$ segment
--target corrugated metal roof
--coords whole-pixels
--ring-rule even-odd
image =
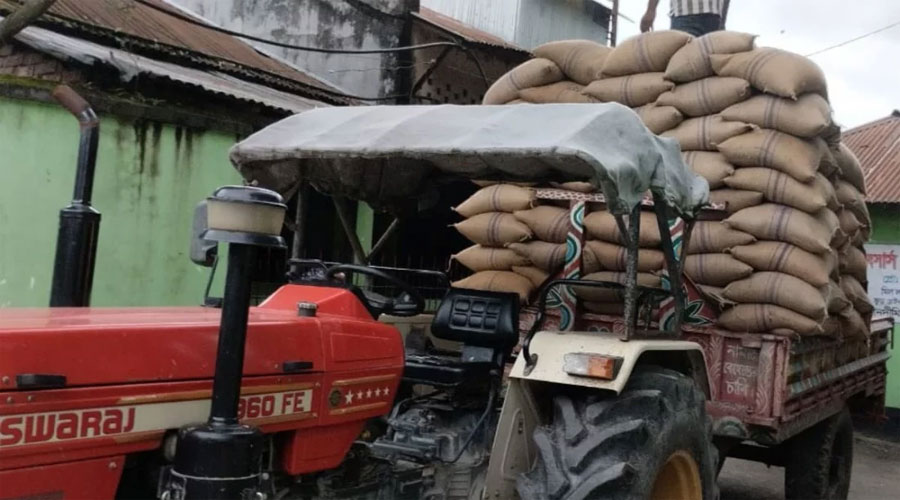
[[[418,13],[411,13],[417,18],[436,26],[462,38],[467,41],[512,50],[518,51],[523,53],[530,54],[528,50],[517,46],[506,41],[501,38],[463,23],[451,17],[447,16],[425,7],[420,7]]]
[[[41,18],[39,24],[45,27],[60,27],[63,33],[75,36],[79,34],[88,35],[100,43],[118,42],[119,48],[136,51],[140,49],[158,52],[196,64],[242,75],[264,79],[274,76],[289,80],[299,90],[307,90],[308,94],[334,102],[344,101],[329,94],[337,89],[297,69],[261,53],[237,37],[207,29],[168,15],[131,0],[57,0],[46,15]],[[190,15],[170,5],[163,0],[146,0],[162,8],[185,15]],[[9,0],[0,0],[0,5],[8,10],[17,7],[20,2]],[[329,93],[316,92],[321,89]]]
[[[900,111],[894,110],[889,116],[846,131],[842,135],[843,142],[856,154],[862,166],[865,176],[867,195],[867,201],[875,203],[900,203]]]
[[[318,107],[329,106],[319,101],[276,90],[264,85],[248,82],[220,72],[190,68],[167,62],[158,61],[122,50],[104,46],[37,27],[29,27],[16,35],[16,40],[34,49],[59,59],[76,61],[89,66],[96,62],[115,67],[125,82],[139,75],[149,75],[166,78],[185,84],[199,87],[207,91],[232,97],[238,99],[262,104],[273,108],[296,113]]]

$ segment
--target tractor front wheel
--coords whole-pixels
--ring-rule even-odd
[[[636,368],[625,389],[617,396],[601,399],[595,397],[559,395],[553,399],[554,414],[551,424],[535,429],[534,440],[539,455],[532,470],[520,476],[517,486],[521,499],[581,500],[588,499],[715,500],[718,496],[716,481],[717,452],[712,443],[711,425],[705,411],[705,397],[690,377],[669,369],[648,366]]]

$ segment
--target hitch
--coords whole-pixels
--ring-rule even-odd
[[[208,200],[208,229],[202,234],[205,240],[229,243],[228,264],[221,317],[210,413],[207,424],[180,429],[174,463],[163,497],[172,500],[225,499],[263,499],[259,487],[261,478],[264,441],[263,435],[258,428],[241,424],[238,419],[238,410],[251,291],[251,274],[258,247],[284,247],[284,241],[280,234],[286,208],[280,195],[269,190],[253,187],[227,186],[218,189]]]

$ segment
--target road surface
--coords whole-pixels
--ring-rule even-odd
[[[849,500],[893,500],[900,499],[900,444],[883,441],[857,435],[854,447],[854,459]],[[783,469],[779,467],[769,467],[760,463],[736,459],[727,459],[719,479],[722,500],[784,500],[784,476]]]

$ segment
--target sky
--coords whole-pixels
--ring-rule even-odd
[[[845,41],[900,21],[900,0],[731,0],[726,29],[758,34],[757,46],[771,46],[805,55]],[[895,109],[900,109],[900,25],[887,30],[811,57],[825,73],[829,88],[829,97],[834,113],[835,121],[847,129],[887,116]],[[646,8],[646,0],[620,0],[620,9],[623,15],[634,21],[619,19],[620,41],[639,32],[637,24]],[[659,0],[655,29],[669,29],[669,0]]]

